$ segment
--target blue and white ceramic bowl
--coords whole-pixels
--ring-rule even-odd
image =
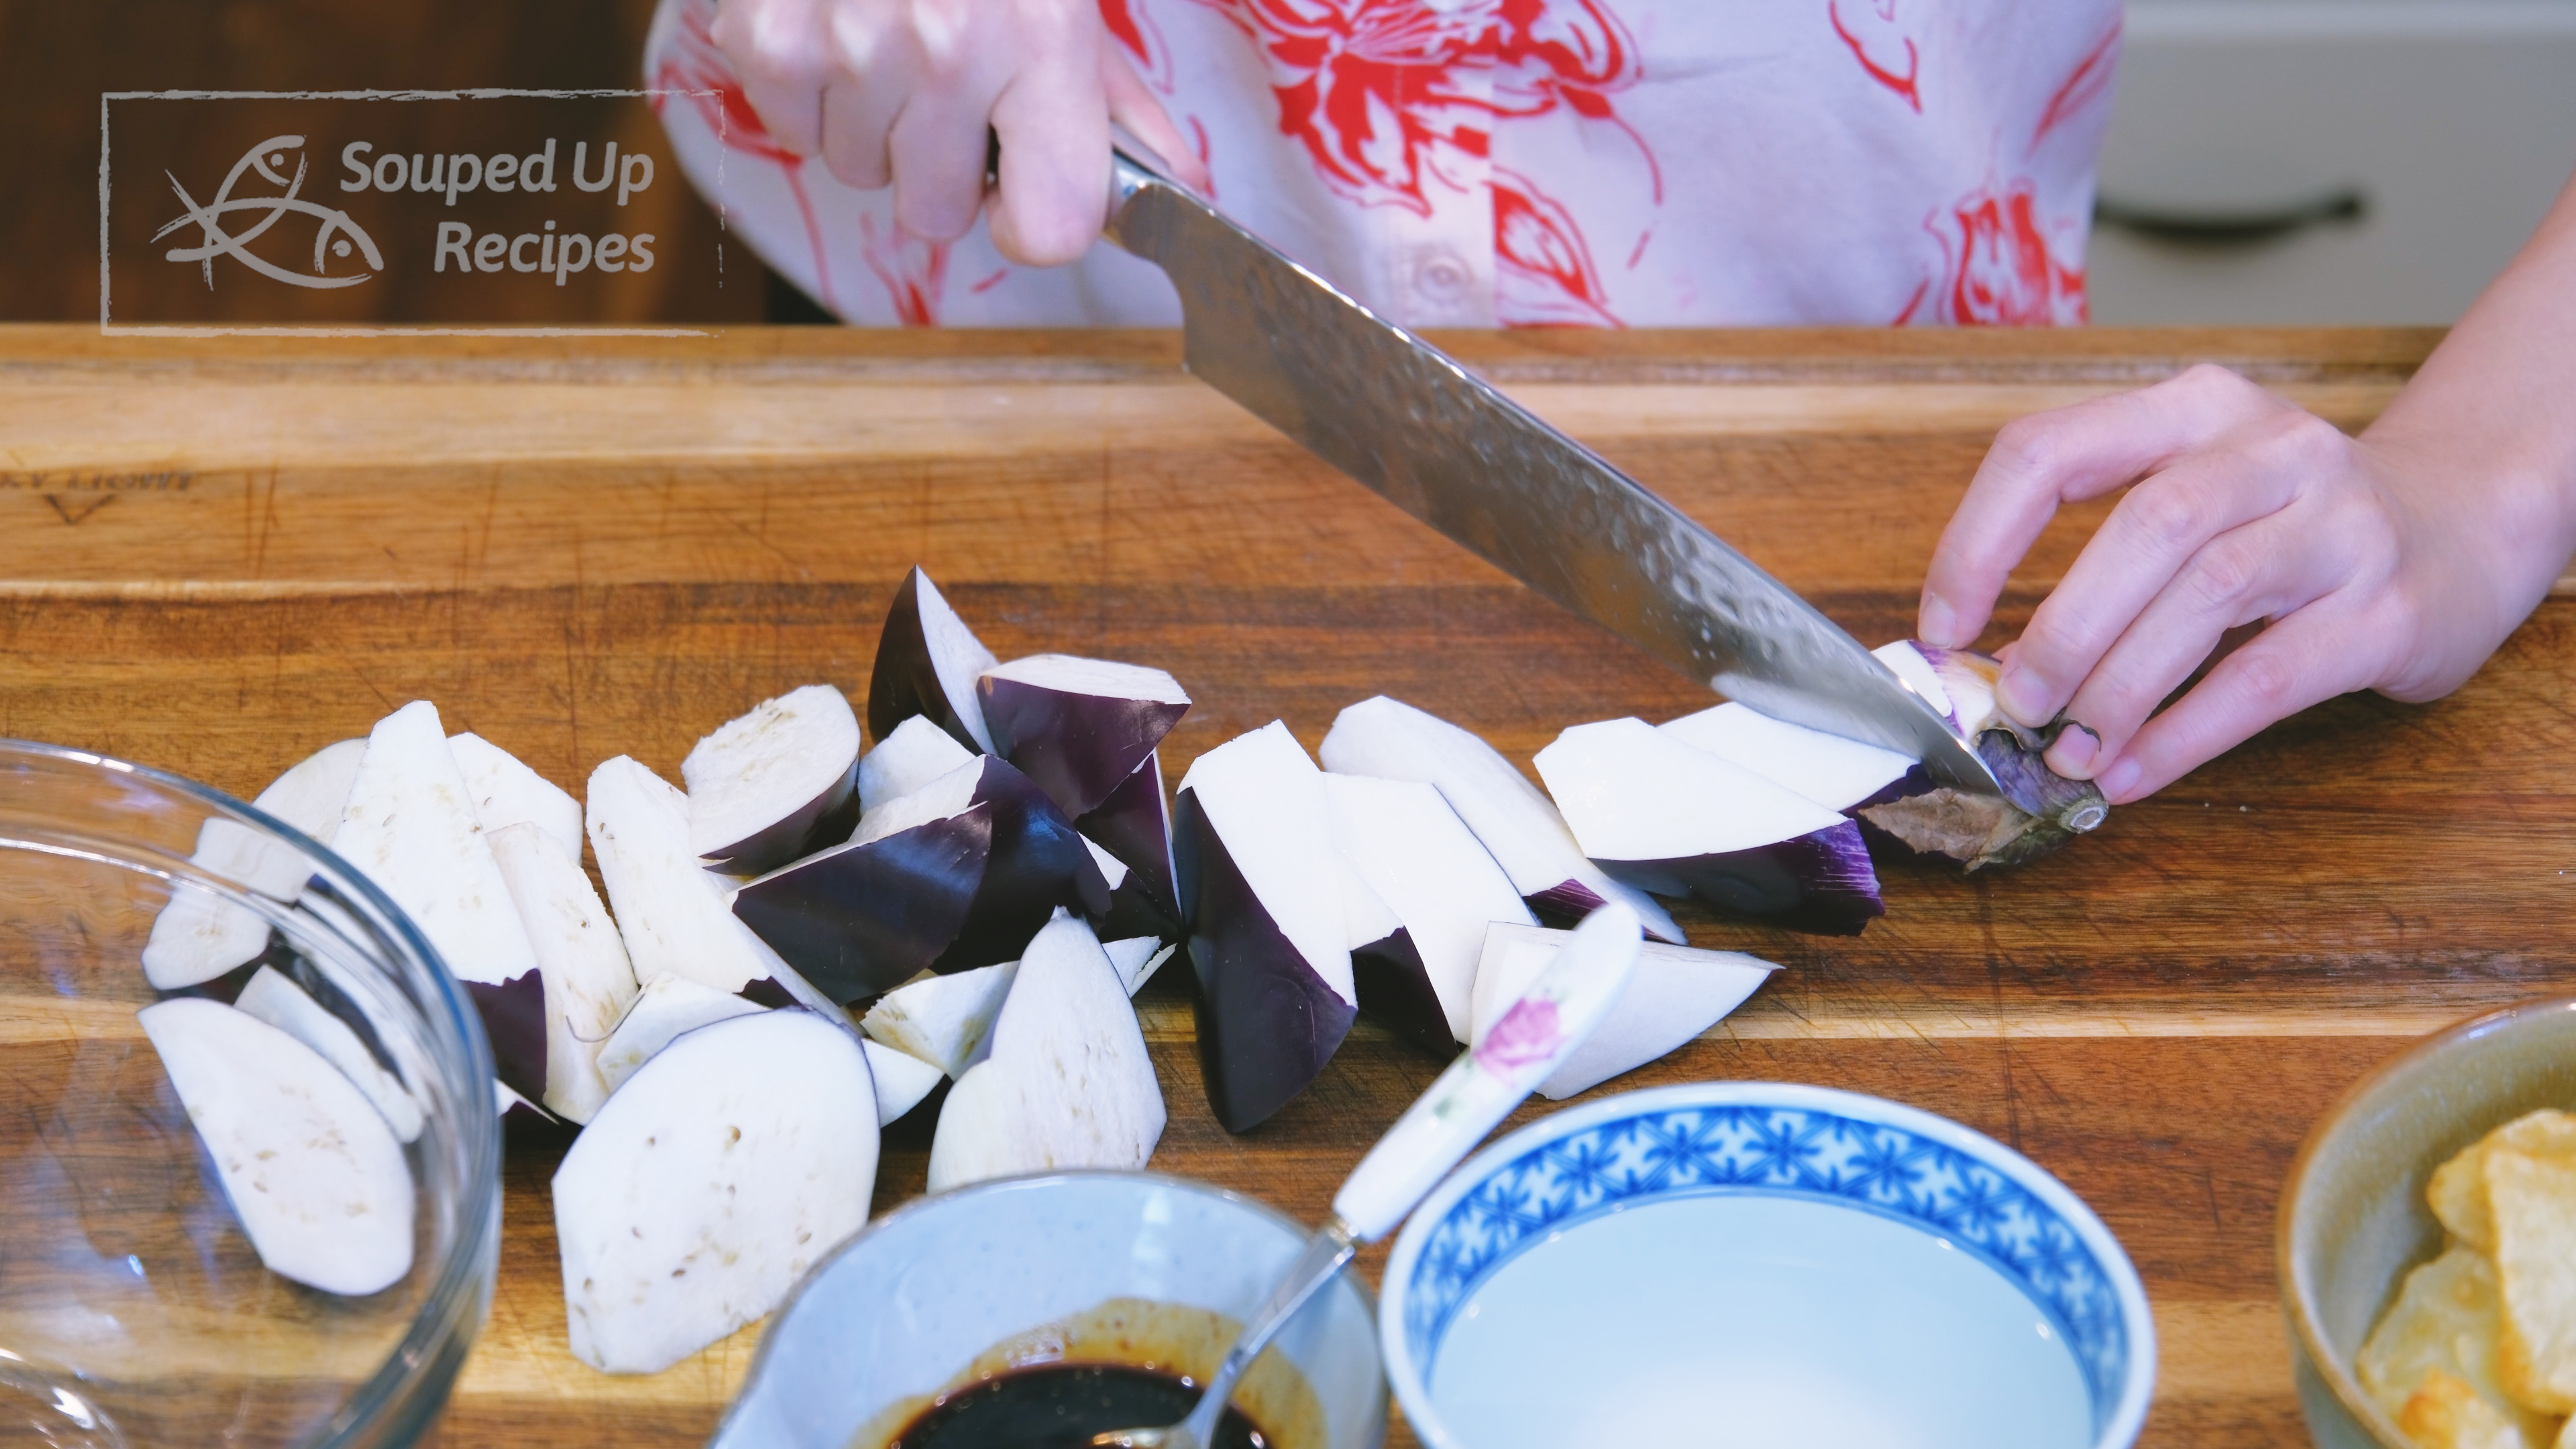
[[[1402,1230],[1385,1275],[1379,1324],[1391,1385],[1409,1421],[1431,1449],[1726,1443],[1977,1449],[2125,1449],[2141,1429],[2154,1377],[2154,1333],[2143,1289],[2122,1249],[2095,1215],[2045,1170],[1993,1140],[1933,1114],[1867,1096],[1807,1086],[1722,1081],[1621,1094],[1537,1121],[1480,1153],[1437,1189]]]

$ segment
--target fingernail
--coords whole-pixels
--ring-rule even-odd
[[[1943,647],[1956,647],[1958,642],[1951,637],[1956,625],[1956,616],[1950,605],[1938,595],[1926,593],[1923,597],[1919,615],[1920,637],[1924,642]]]
[[[2030,671],[2016,666],[2008,666],[1999,677],[1996,693],[1998,705],[2018,722],[2035,727],[2046,722],[2052,713],[2046,703],[2047,685]]]
[[[2070,728],[2062,731],[2046,755],[2047,766],[2059,775],[2074,779],[2084,778],[2098,755],[2098,742],[2086,729]]]
[[[2129,790],[2135,787],[2143,773],[2142,766],[2134,759],[2122,758],[2111,765],[2095,782],[2107,798],[2119,803]]]

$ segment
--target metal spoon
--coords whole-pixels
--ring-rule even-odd
[[[1642,926],[1631,908],[1614,903],[1592,912],[1524,993],[1503,1013],[1480,1046],[1458,1058],[1379,1140],[1337,1192],[1331,1218],[1310,1238],[1260,1309],[1253,1314],[1188,1416],[1177,1425],[1110,1430],[1092,1436],[1092,1449],[1209,1449],[1236,1382],[1278,1331],[1353,1257],[1360,1245],[1386,1235],[1599,1025],[1625,986],[1638,954]]]

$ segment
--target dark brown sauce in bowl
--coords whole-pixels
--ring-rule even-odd
[[[1111,1430],[1168,1425],[1185,1417],[1201,1395],[1198,1385],[1179,1376],[1127,1365],[1055,1363],[1019,1369],[975,1382],[940,1397],[891,1440],[886,1449],[1086,1449],[1095,1434]],[[1211,1449],[1269,1449],[1269,1441],[1240,1410],[1230,1405],[1220,1420]]]

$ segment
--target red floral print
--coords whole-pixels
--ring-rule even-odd
[[[2104,36],[2079,61],[2051,97],[2033,133],[2029,149],[2034,153],[2054,129],[2108,101],[2122,38],[2122,27],[2116,17]]]
[[[2085,273],[2058,261],[2038,217],[2034,184],[2024,177],[1996,191],[1991,183],[1964,197],[1926,224],[1940,240],[1947,264],[1941,319],[1960,325],[2069,325],[2087,320]],[[1911,320],[1917,304],[1910,304],[1899,322]]]
[[[1506,326],[1587,326],[1614,327],[1622,325],[1607,307],[1607,296],[1580,228],[1568,207],[1546,195],[1526,177],[1495,167],[1491,174],[1495,239],[1497,321]]]
[[[951,245],[920,238],[892,224],[880,230],[872,216],[860,217],[861,257],[891,299],[897,319],[905,327],[937,327],[945,288]]]
[[[1900,0],[1828,0],[1828,18],[1836,34],[1850,50],[1864,71],[1874,80],[1907,102],[1916,113],[1924,111],[1919,88],[1920,56],[1917,42],[1897,13]]]

